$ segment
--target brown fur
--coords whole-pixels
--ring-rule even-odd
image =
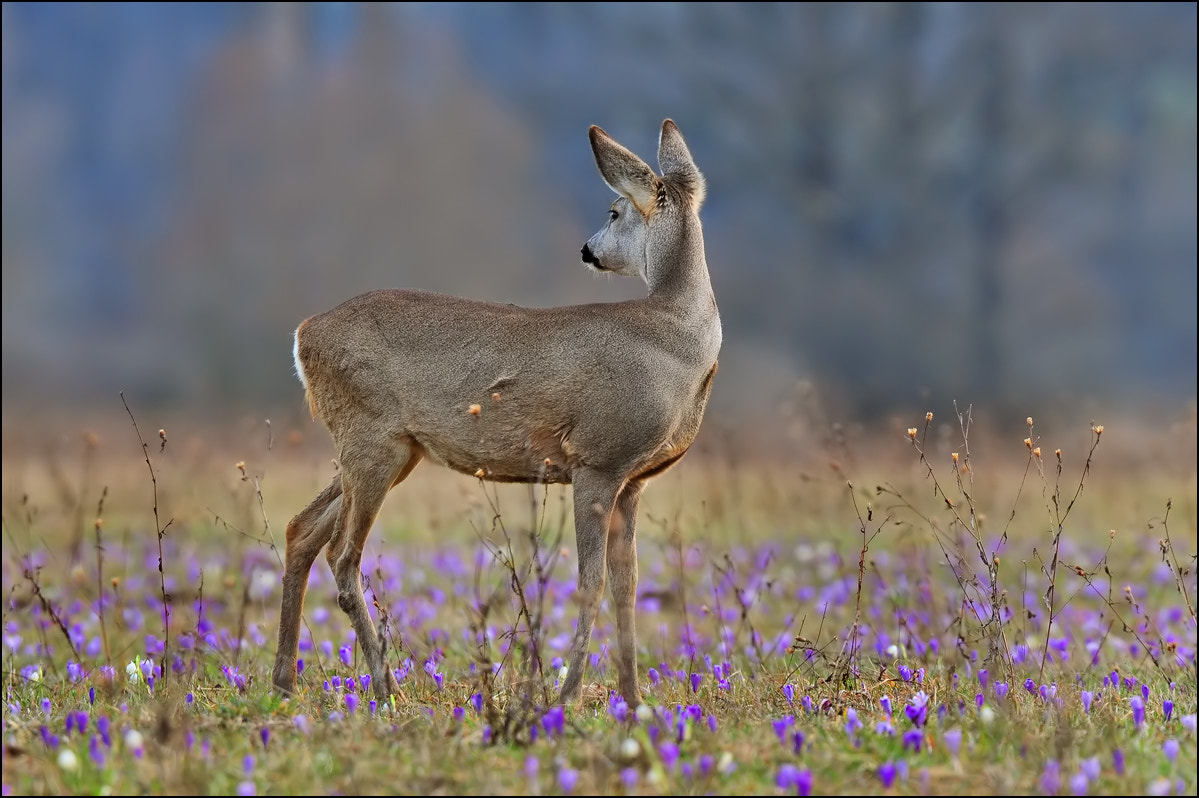
[[[645,480],[668,469],[686,453],[698,433],[714,377],[721,340],[720,320],[709,280],[698,213],[706,189],[674,122],[663,122],[658,153],[661,176],[599,128],[590,128],[591,145],[602,177],[618,195],[607,224],[583,247],[583,261],[600,270],[641,277],[650,289],[646,297],[623,302],[538,309],[475,301],[415,290],[382,290],[360,295],[303,322],[296,331],[295,359],[313,417],[324,421],[336,445],[342,473],[288,525],[288,544],[274,684],[284,694],[295,690],[300,620],[309,569],[323,547],[338,584],[338,602],[352,620],[379,699],[395,686],[360,587],[360,560],[365,539],[386,494],[425,457],[458,471],[496,481],[573,483],[580,601],[577,629],[559,701],[578,697],[595,617],[606,581],[618,616],[618,688],[631,707],[639,703],[634,622],[637,575],[635,539],[637,506]]]

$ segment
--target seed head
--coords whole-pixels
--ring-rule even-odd
[[[481,479],[485,476],[485,472],[483,468],[478,468],[475,473],[476,477]]]
[[[1030,429],[1033,425],[1033,418],[1030,416],[1026,418],[1026,421],[1027,425]]]
[[[951,456],[954,463],[958,463],[959,459],[959,453],[957,452],[953,452]]]
[[[930,410],[926,414],[926,423],[930,423],[933,419],[933,414]]]
[[[1038,446],[1033,449],[1033,453],[1035,457],[1040,458],[1041,456],[1041,448]]]
[[[915,428],[908,428],[907,433],[908,437],[914,440],[917,434],[918,430]]]
[[[469,406],[468,411],[471,415],[479,416],[481,412],[481,405],[476,403]]]
[[[1027,448],[1032,449],[1032,443],[1031,438],[1024,438],[1024,443]]]

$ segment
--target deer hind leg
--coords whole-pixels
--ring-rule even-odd
[[[574,488],[574,515],[578,556],[578,585],[579,611],[575,635],[569,657],[568,671],[559,696],[559,704],[566,704],[578,698],[585,673],[589,646],[595,620],[603,594],[605,579],[606,540],[616,498],[623,481],[589,469],[580,469],[571,475]]]
[[[635,613],[638,573],[636,545],[636,518],[643,482],[633,481],[627,484],[617,499],[608,530],[607,549],[608,585],[617,616],[618,644],[617,653],[618,686],[621,694],[630,708],[636,708],[641,701],[638,683]]]
[[[376,698],[383,702],[398,687],[395,677],[386,666],[383,630],[375,630],[362,590],[361,579],[361,559],[366,539],[388,491],[405,478],[423,457],[423,449],[411,439],[405,438],[391,445],[372,446],[370,451],[362,454],[343,451],[342,461],[343,501],[342,517],[344,525],[341,532],[328,548],[327,557],[338,588],[338,604],[349,617],[364,655],[373,682]]]
[[[342,506],[342,484],[340,473],[308,506],[291,520],[287,527],[287,544],[277,649],[272,679],[275,690],[289,696],[296,689],[299,636],[305,595],[312,565],[321,550],[331,538]]]

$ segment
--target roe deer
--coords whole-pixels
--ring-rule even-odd
[[[502,482],[572,483],[578,562],[579,612],[567,672],[558,701],[565,704],[579,697],[593,627],[607,577],[618,623],[618,689],[631,708],[640,704],[634,619],[637,579],[635,539],[637,505],[645,482],[682,458],[698,432],[715,372],[722,333],[706,262],[699,212],[706,184],[673,120],[661,126],[658,160],[661,176],[596,125],[589,128],[590,143],[602,178],[616,194],[606,225],[581,247],[582,261],[595,270],[642,277],[649,295],[629,301],[548,308],[525,308],[413,290],[380,290],[360,295],[303,322],[295,332],[294,358],[313,416],[325,422],[337,450],[341,473],[289,524],[274,684],[282,694],[294,693],[302,609],[311,565],[324,546],[338,587],[338,605],[349,615],[380,701],[398,686],[385,661],[385,639],[374,630],[359,580],[364,541],[387,494],[426,457],[465,474]]]

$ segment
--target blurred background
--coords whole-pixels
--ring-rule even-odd
[[[612,195],[595,170],[586,129],[596,123],[654,165],[661,120],[675,118],[710,186],[702,217],[725,339],[709,420],[771,426],[778,415],[815,394],[839,420],[862,421],[967,403],[1018,419],[1064,408],[1084,425],[1092,412],[1182,413],[1196,395],[1196,6],[1192,3],[1018,4],[936,3],[387,3],[3,3],[3,394],[6,422],[22,423],[28,412],[96,408],[122,417],[119,390],[138,405],[233,414],[304,414],[301,390],[292,373],[291,333],[301,319],[373,287],[416,287],[529,306],[638,297],[640,282],[598,278],[580,265],[578,247],[603,224]]]

